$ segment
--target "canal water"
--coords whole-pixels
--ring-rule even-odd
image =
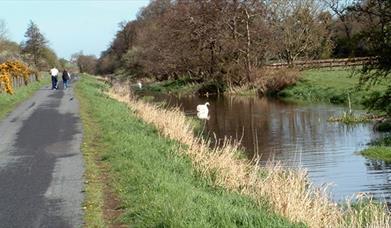
[[[240,140],[249,158],[259,155],[264,163],[270,159],[281,161],[285,165],[291,167],[301,167],[306,169],[312,182],[319,186],[326,183],[331,185],[331,195],[333,199],[339,201],[350,197],[355,193],[367,193],[380,200],[391,202],[391,164],[367,159],[356,153],[367,147],[366,146],[372,140],[382,136],[378,133],[374,132],[372,124],[361,124],[350,126],[340,123],[333,123],[327,121],[330,116],[340,115],[346,108],[338,106],[320,104],[300,105],[265,98],[236,96],[201,97],[195,96],[177,96],[162,94],[154,94],[154,101],[166,103],[171,106],[180,106],[186,115],[197,117],[196,105],[210,102],[208,119],[202,120],[205,132],[213,138],[220,139],[227,137]]]

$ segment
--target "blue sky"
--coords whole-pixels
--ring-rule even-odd
[[[37,24],[40,30],[49,41],[49,46],[56,52],[59,57],[69,59],[72,54],[81,50],[86,54],[93,54],[99,57],[100,53],[107,48],[113,39],[115,34],[119,29],[118,24],[122,21],[127,21],[135,19],[140,8],[146,6],[150,0],[71,0],[67,1],[63,0],[29,0],[15,0],[11,1],[5,0],[0,0],[0,19],[5,20],[9,33],[9,37],[11,40],[19,43],[25,39],[24,35],[30,20]]]

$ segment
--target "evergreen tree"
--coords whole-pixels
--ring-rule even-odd
[[[30,21],[30,23],[27,30],[24,36],[28,39],[27,40],[23,45],[23,52],[26,53],[30,54],[32,57],[33,62],[36,67],[40,67],[37,65],[39,65],[40,59],[44,57],[45,49],[47,49],[47,44],[48,42],[40,31],[38,27],[34,22]]]

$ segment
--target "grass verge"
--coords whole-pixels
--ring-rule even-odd
[[[102,195],[105,183],[99,183],[103,174],[100,167],[104,166],[109,177],[110,186],[113,186],[121,201],[119,208],[123,214],[113,222],[139,227],[235,227],[239,226],[250,227],[302,227],[302,224],[293,224],[272,212],[269,206],[264,202],[256,202],[249,197],[215,185],[213,177],[207,178],[200,172],[193,168],[192,162],[188,156],[184,156],[179,152],[188,147],[161,136],[155,127],[140,120],[126,104],[120,103],[104,95],[103,91],[106,87],[92,78],[83,76],[77,87],[77,93],[80,100],[84,131],[83,150],[86,161],[86,178],[88,182],[86,190],[86,223],[88,227],[104,226],[104,213],[105,201]]]
[[[7,114],[11,111],[19,104],[28,98],[45,84],[49,84],[49,77],[45,76],[46,77],[42,77],[41,81],[31,83],[26,86],[20,87],[15,89],[14,94],[12,95],[5,93],[0,93],[0,119],[4,118]]]
[[[81,148],[83,153],[85,164],[85,197],[83,209],[85,214],[84,218],[86,227],[106,227],[105,219],[103,215],[104,201],[104,185],[107,184],[103,182],[103,170],[99,160],[100,154],[104,148],[104,142],[101,140],[102,136],[102,130],[100,126],[92,116],[93,112],[89,97],[86,97],[84,89],[85,89],[81,82],[77,82],[75,88],[76,95],[80,103],[80,111],[83,127],[83,142]]]

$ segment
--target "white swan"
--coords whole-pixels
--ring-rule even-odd
[[[206,104],[201,105],[197,105],[197,112],[199,112],[208,113],[209,109],[208,111],[208,105],[210,105],[209,102],[204,103]]]
[[[209,120],[210,118],[210,117],[207,112],[197,112],[197,117],[200,119],[204,119]]]

